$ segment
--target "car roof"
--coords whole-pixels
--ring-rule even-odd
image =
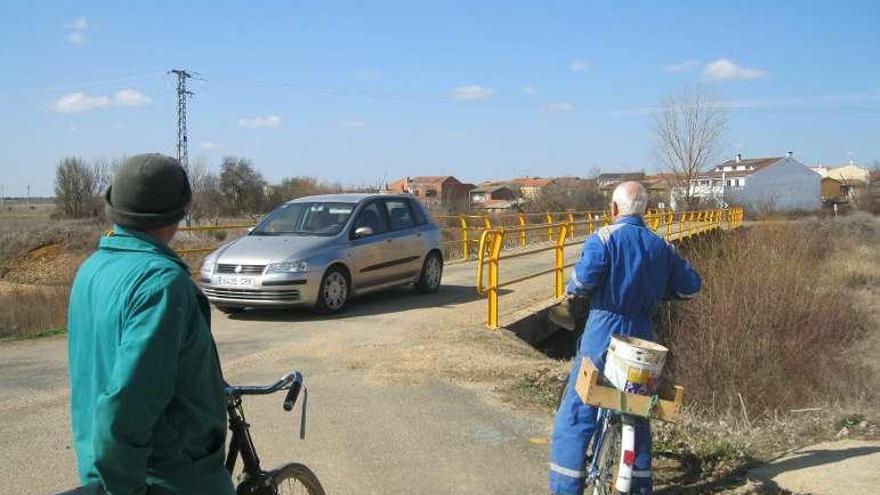
[[[377,197],[406,198],[410,196],[401,194],[386,193],[342,193],[338,194],[327,194],[302,197],[287,202],[289,203],[302,202],[331,202],[354,203],[359,203],[365,200]]]

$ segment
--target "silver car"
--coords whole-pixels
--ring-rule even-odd
[[[300,198],[286,203],[271,212],[245,236],[223,246],[206,257],[200,272],[200,285],[209,300],[221,311],[233,313],[248,307],[273,307],[310,306],[320,313],[339,312],[351,296],[400,285],[413,284],[422,293],[434,293],[440,285],[443,271],[440,230],[420,203],[407,195],[377,194],[335,194]]]

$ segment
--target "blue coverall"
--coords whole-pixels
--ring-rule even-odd
[[[606,353],[612,335],[624,335],[653,340],[650,315],[663,299],[688,299],[696,295],[701,287],[701,279],[695,270],[681,257],[673,246],[646,227],[640,216],[624,216],[612,225],[601,228],[586,240],[581,259],[574,268],[566,289],[568,293],[590,296],[590,313],[568,381],[568,385],[557,413],[552,440],[549,480],[551,494],[582,494],[584,482],[586,449],[595,429],[597,409],[582,402],[574,389],[582,355],[588,358],[602,371]],[[652,493],[651,452],[651,436],[648,423],[636,424],[636,455],[632,483],[632,494],[646,495]]]

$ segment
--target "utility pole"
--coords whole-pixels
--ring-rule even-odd
[[[188,177],[190,172],[188,160],[187,119],[186,112],[186,107],[187,97],[194,94],[186,89],[186,80],[192,77],[192,74],[183,69],[175,69],[168,72],[171,74],[175,74],[178,79],[177,89],[178,103],[177,153],[178,163],[183,167]],[[185,219],[187,227],[191,225],[191,217],[188,212]]]
[[[175,69],[168,72],[171,74],[175,74],[178,79],[177,89],[178,105],[177,157],[180,164],[189,175],[188,153],[186,103],[187,97],[194,94],[186,89],[186,80],[192,77],[192,74],[183,69]]]
[[[27,203],[26,201],[27,206],[29,206],[31,201],[31,187],[29,183],[27,186]]]

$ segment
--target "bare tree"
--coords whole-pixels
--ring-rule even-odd
[[[192,189],[192,200],[189,212],[193,221],[199,222],[205,219],[213,219],[215,224],[218,223],[224,206],[224,199],[220,187],[220,180],[216,173],[210,171],[204,159],[196,159],[190,169],[189,178]]]
[[[655,115],[655,133],[654,154],[655,158],[663,168],[674,176],[671,185],[671,191],[677,203],[689,207],[694,203],[692,183],[698,175],[715,163],[727,125],[727,113],[721,104],[715,100],[701,87],[696,87],[669,94],[662,102],[660,109]]]
[[[58,212],[62,217],[72,218],[96,217],[101,215],[103,211],[100,195],[109,183],[108,169],[103,162],[99,161],[90,166],[78,157],[66,157],[61,159],[56,169],[55,188],[55,200]]]

